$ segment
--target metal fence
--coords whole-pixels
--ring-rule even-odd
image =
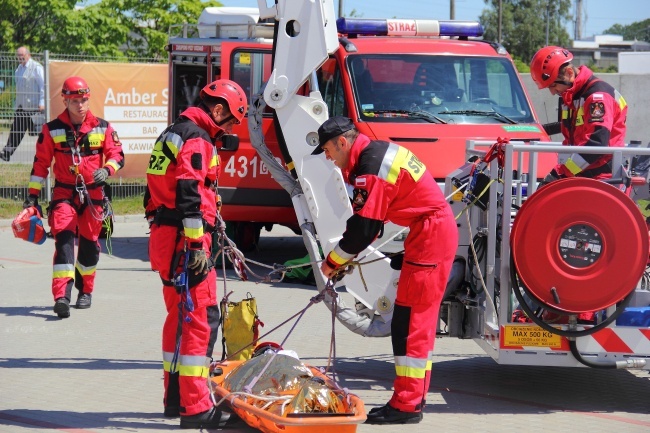
[[[36,142],[39,130],[25,134],[20,144],[8,163],[0,159],[0,199],[23,201],[27,194],[27,187],[35,153]],[[19,64],[15,52],[0,52],[0,152],[7,143],[15,109],[14,105],[16,96],[15,79],[15,72]],[[55,117],[59,113],[51,113],[48,95],[48,77],[49,63],[57,61],[82,62],[88,61],[95,62],[126,63],[130,62],[143,63],[155,63],[166,62],[166,59],[97,57],[65,54],[47,53],[31,53],[32,59],[42,64],[45,70],[46,94],[45,102],[48,119]],[[138,196],[143,196],[145,183],[144,172],[142,178],[121,178],[119,171],[115,176],[110,178],[111,187],[113,198],[120,198]],[[46,201],[51,195],[51,180],[42,191],[41,199]]]

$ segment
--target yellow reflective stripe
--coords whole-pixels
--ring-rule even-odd
[[[621,110],[623,110],[627,105],[626,101],[622,95],[617,91],[615,91],[615,97],[618,103]]]
[[[217,155],[215,154],[214,153],[210,161],[209,168],[212,168],[218,165],[219,164]]]
[[[65,130],[63,129],[55,129],[57,130],[52,130],[50,131],[50,135],[54,143],[61,143],[66,142],[66,137]]]
[[[184,232],[186,237],[192,239],[197,239],[202,238],[203,234],[204,234],[203,229],[203,222],[201,219],[193,218],[185,218],[183,220]]]
[[[180,376],[199,377],[207,378],[209,373],[209,369],[205,366],[189,366],[179,365],[178,371]]]
[[[178,371],[181,376],[204,377],[208,377],[209,370],[208,366],[209,364],[207,356],[195,355],[180,355],[179,358],[179,367]]]
[[[192,239],[199,239],[203,237],[203,227],[197,229],[185,227],[184,232],[186,237]]]
[[[60,278],[74,278],[74,271],[55,271],[54,273],[53,271],[52,277],[53,279]]]
[[[172,362],[174,357],[174,353],[172,352],[167,352],[163,351],[163,367],[164,371],[171,373],[176,373],[178,369],[176,369],[172,371]]]
[[[423,379],[426,374],[426,370],[413,367],[400,366],[396,366],[396,375],[403,377],[409,377],[419,379]]]
[[[74,278],[74,268],[72,264],[57,264],[53,266],[53,279],[58,278]]]
[[[584,123],[584,111],[583,106],[580,106],[580,107],[577,112],[575,124],[575,126],[582,126]]]
[[[412,178],[417,182],[421,177],[426,169],[423,163],[410,151],[393,143],[390,143],[383,160],[377,177],[384,179],[387,183],[395,184],[399,176],[401,169],[408,171]]]
[[[169,373],[175,373],[178,371],[177,369],[172,371],[171,366],[172,368],[172,364],[171,361],[163,361],[163,370]]]
[[[377,176],[392,184],[395,183],[399,174],[399,164],[396,168],[396,160],[399,156],[400,152],[402,153],[402,157],[403,159],[403,154],[406,150],[405,148],[401,148],[395,144],[390,143],[387,149],[383,159]]]
[[[397,376],[421,379],[425,377],[426,373],[431,370],[432,362],[428,359],[421,359],[403,356],[395,356],[395,367]]]
[[[168,146],[172,152],[175,157],[177,157],[180,148],[184,143],[180,135],[171,132],[165,137],[164,141]]]
[[[563,109],[561,113],[561,117],[564,121],[565,120],[569,118],[569,111]]]
[[[42,184],[40,181],[36,182],[30,181],[28,184],[28,188],[31,189],[35,189],[40,191],[42,188]]]
[[[288,170],[293,170],[295,167],[295,163],[292,161],[287,164],[286,165]]]
[[[348,262],[348,261],[355,256],[347,253],[346,253],[337,245],[328,255],[329,260],[339,265],[342,265]]]
[[[114,171],[114,173],[118,171],[119,169],[119,165],[116,160],[111,159],[107,161],[105,165],[112,167]]]
[[[570,159],[568,159],[564,164],[567,169],[573,174],[575,175],[581,172],[582,170],[575,162]]]
[[[79,273],[83,276],[93,275],[96,271],[96,266],[91,266],[87,267],[82,265],[77,261],[75,265],[75,267]]]

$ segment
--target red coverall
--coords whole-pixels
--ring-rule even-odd
[[[37,141],[35,158],[29,184],[29,195],[38,196],[54,159],[53,171],[55,184],[48,214],[48,221],[55,240],[55,252],[53,262],[52,292],[55,300],[64,297],[70,300],[73,282],[78,291],[89,294],[93,292],[96,267],[99,259],[100,247],[98,240],[102,225],[103,200],[104,196],[102,186],[94,184],[93,171],[103,167],[112,175],[124,166],[124,156],[118,136],[109,123],[103,119],[96,117],[89,111],[78,130],[72,125],[67,108],[54,120],[45,124]],[[75,187],[81,185],[81,177],[86,186],[90,201],[85,196],[83,204]],[[74,242],[77,229],[80,237],[76,264],[74,258]]]
[[[567,145],[586,146],[621,147],[625,145],[627,105],[625,100],[620,93],[607,83],[595,77],[590,69],[585,66],[581,66],[572,86],[562,94],[561,119],[561,132],[565,138],[563,144]],[[609,163],[612,155],[582,154],[571,154],[566,163],[557,165],[555,170],[562,177],[568,177],[577,176],[595,178],[611,177],[612,168]]]
[[[327,258],[328,265],[336,269],[365,249],[376,237],[385,221],[409,227],[410,231],[404,245],[405,252],[391,325],[391,335],[396,371],[393,396],[388,404],[402,411],[413,412],[422,411],[430,382],[431,362],[429,358],[433,350],[440,305],[446,286],[458,243],[458,229],[452,212],[435,180],[415,155],[405,148],[385,141],[370,141],[366,135],[359,134],[352,147],[346,175],[349,184],[353,186],[353,216],[348,219],[343,237]]]
[[[561,99],[561,132],[565,138],[562,144],[581,146],[623,147],[625,144],[627,105],[622,95],[610,85],[594,76],[592,71],[587,66],[580,66],[572,87],[563,93]],[[570,177],[577,176],[598,179],[611,178],[612,168],[610,163],[612,155],[584,154],[574,153],[563,163],[556,166],[555,171],[562,177]],[[578,315],[579,321],[593,322],[594,312],[586,312]]]
[[[184,293],[179,293],[172,282],[174,275],[183,269],[184,259],[183,251],[192,244],[200,244],[209,258],[211,254],[212,234],[216,218],[216,183],[220,167],[216,149],[211,140],[222,131],[205,111],[195,106],[184,111],[180,116],[157,140],[151,155],[147,172],[147,193],[145,197],[145,207],[148,217],[153,217],[149,247],[149,252],[152,270],[157,271],[163,283],[163,294],[167,312],[162,339],[165,397],[164,402],[166,407],[179,407],[180,415],[195,415],[213,407],[207,383],[209,360],[206,356],[211,333],[218,325],[219,316],[212,313],[217,310],[216,285],[216,272],[211,265],[207,275],[196,275],[188,271],[190,295],[193,311],[188,308],[188,299]]]

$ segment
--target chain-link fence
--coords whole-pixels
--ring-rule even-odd
[[[0,200],[8,200],[23,201],[27,194],[27,187],[35,153],[36,140],[40,131],[40,123],[36,127],[24,134],[20,143],[7,162],[0,158]],[[16,112],[17,93],[16,88],[16,70],[20,64],[15,52],[0,52],[0,153],[8,143],[11,128]],[[32,59],[43,65],[45,72],[45,112],[49,121],[60,113],[52,113],[50,109],[51,102],[48,93],[48,77],[49,65],[53,62],[99,62],[122,63],[161,63],[166,59],[96,57],[66,54],[40,53],[31,53]],[[119,198],[139,196],[143,195],[146,182],[144,172],[141,178],[122,178],[119,171],[115,176],[110,178],[113,199]],[[46,201],[51,194],[47,187],[42,190],[42,200]]]

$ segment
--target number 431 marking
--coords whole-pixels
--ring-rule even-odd
[[[269,173],[266,164],[260,160],[258,156],[255,156],[249,160],[246,156],[242,155],[240,156],[233,156],[229,158],[224,170],[224,172],[233,177],[237,176],[241,178],[248,176],[255,178],[258,176],[268,175]],[[275,157],[276,161],[281,164],[280,158]]]

